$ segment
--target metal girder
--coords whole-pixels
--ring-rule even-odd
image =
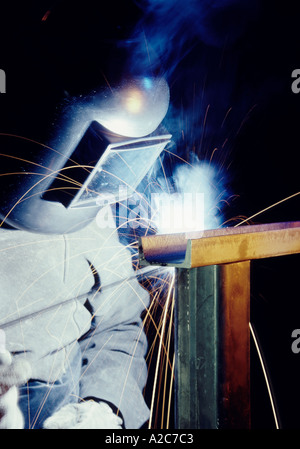
[[[216,265],[189,269],[176,268],[177,274],[175,326],[177,330],[175,337],[175,427],[181,429],[250,428],[250,335],[249,331],[250,307],[250,262],[241,263],[220,266]]]
[[[168,265],[188,268],[236,262],[300,253],[300,222],[287,222],[270,224],[234,227],[211,230],[201,232],[185,233],[165,235],[153,235],[140,238],[140,258],[143,265],[154,264]]]
[[[139,239],[140,261],[142,265],[158,265],[175,267],[177,277],[175,305],[175,355],[176,359],[175,378],[175,424],[177,429],[198,428],[232,428],[237,429],[250,427],[250,268],[251,260],[300,253],[300,222],[289,222],[226,228],[184,234],[144,236]]]

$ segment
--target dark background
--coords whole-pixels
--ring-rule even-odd
[[[171,106],[164,123],[174,137],[177,154],[189,160],[194,152],[201,160],[213,160],[219,177],[226,184],[228,203],[223,209],[223,220],[229,225],[237,224],[243,219],[256,215],[249,223],[266,223],[299,220],[300,195],[258,214],[262,210],[300,191],[298,162],[299,142],[300,95],[291,92],[292,71],[300,67],[300,43],[296,0],[283,2],[261,1],[245,2],[241,1],[224,2],[224,7],[216,11],[209,10],[207,1],[190,2],[195,10],[190,16],[182,9],[185,21],[177,34],[175,18],[170,16],[171,7],[157,15],[152,10],[148,17],[144,1],[139,3],[141,10],[137,11],[131,2],[94,2],[18,2],[1,5],[1,26],[0,67],[7,72],[7,93],[0,96],[0,131],[22,135],[43,141],[48,125],[64,98],[85,94],[99,84],[100,74],[104,70],[109,79],[118,78],[116,69],[128,54],[133,55],[136,46],[127,46],[117,59],[111,57],[111,41],[132,35],[135,25],[146,11],[147,19],[143,24],[149,45],[155,55],[152,70],[166,74],[171,89]],[[259,261],[252,264],[252,321],[256,328],[270,375],[282,428],[299,428],[300,417],[299,354],[293,354],[291,349],[293,329],[300,328],[299,283],[299,256]],[[258,361],[253,350],[253,425],[257,428],[273,428],[274,424]],[[103,40],[109,34],[111,40],[103,45]],[[137,58],[131,68],[139,66]],[[184,1],[181,8],[186,8],[189,3]],[[180,15],[176,9],[176,21]],[[125,72],[129,70],[125,63]]]

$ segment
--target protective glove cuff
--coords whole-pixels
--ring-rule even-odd
[[[119,416],[122,420],[122,425],[121,427],[125,429],[124,418],[119,408],[118,408],[112,403],[106,400],[92,396],[88,396],[88,397],[83,398],[81,402],[85,402],[91,400],[99,403],[101,402],[105,402],[112,410],[115,415]]]

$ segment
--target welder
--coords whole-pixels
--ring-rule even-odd
[[[149,410],[142,393],[147,379],[146,353],[147,341],[141,316],[149,304],[149,294],[139,283],[133,268],[130,251],[120,243],[111,206],[112,200],[121,202],[119,192],[133,193],[171,137],[161,127],[169,102],[169,88],[161,74],[151,72],[151,62],[137,71],[130,63],[133,48],[141,35],[131,34],[140,14],[135,4],[130,2],[112,2],[104,7],[88,0],[83,5],[68,1],[59,2],[48,11],[41,1],[33,10],[23,10],[5,62],[10,76],[10,92],[6,93],[6,115],[1,123],[0,230],[0,329],[5,335],[5,348],[0,350],[0,428],[139,428],[147,421]],[[23,83],[13,83],[18,66],[27,67],[22,74]],[[107,220],[96,219],[99,210],[105,210]],[[15,23],[19,11],[15,11],[11,19]]]

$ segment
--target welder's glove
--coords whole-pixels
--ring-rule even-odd
[[[45,420],[44,425],[44,429],[122,429],[122,419],[114,413],[107,403],[103,402],[96,402],[92,400],[88,400],[88,401],[66,405],[56,412],[50,417]]]
[[[18,386],[27,382],[31,374],[31,368],[27,361],[23,360],[14,360],[8,351],[0,352],[0,429],[24,429],[24,419],[21,411],[18,406]]]

